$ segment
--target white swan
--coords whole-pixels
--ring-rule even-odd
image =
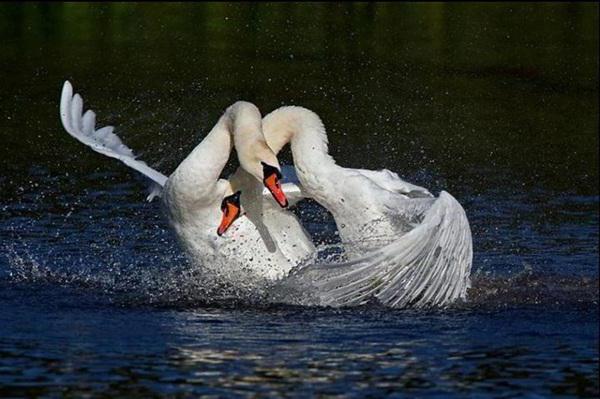
[[[161,194],[169,220],[179,239],[193,259],[201,259],[203,266],[234,282],[254,278],[275,280],[287,275],[291,268],[310,256],[314,250],[311,240],[292,213],[285,212],[270,198],[265,198],[265,191],[259,181],[263,181],[280,205],[287,206],[286,191],[292,200],[300,191],[292,182],[279,186],[280,167],[275,155],[265,143],[261,130],[261,114],[255,106],[246,102],[238,102],[228,108],[205,138],[181,163],[168,178],[134,157],[132,150],[125,146],[110,126],[95,130],[95,113],[89,109],[83,115],[83,99],[77,94],[73,95],[72,85],[67,80],[64,84],[61,97],[60,114],[63,126],[69,134],[98,152],[121,161],[151,179],[155,187],[154,194]],[[229,180],[219,178],[232,150],[232,139],[235,143],[241,166]],[[234,222],[242,212],[240,208],[240,191],[246,215]]]
[[[427,190],[404,181],[396,174],[387,170],[378,171],[344,168],[338,165],[328,153],[328,141],[325,129],[319,117],[308,109],[292,106],[277,109],[263,118],[263,133],[273,152],[277,154],[285,144],[290,143],[297,176],[306,195],[313,198],[332,213],[347,252],[369,254],[341,264],[307,267],[297,275],[310,284],[317,286],[321,303],[328,305],[353,305],[365,303],[374,297],[387,306],[443,306],[465,297],[470,283],[469,277],[472,260],[472,237],[467,219],[461,205],[444,190],[436,200]]]

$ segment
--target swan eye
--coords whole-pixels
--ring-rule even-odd
[[[239,208],[240,208],[240,203],[241,191],[237,191],[237,192],[224,198],[223,199],[221,205],[221,211],[226,212],[228,211],[228,205],[232,204]]]
[[[263,167],[263,179],[265,180],[274,174],[278,181],[282,179],[282,175],[279,169],[264,162],[261,162],[261,163]]]

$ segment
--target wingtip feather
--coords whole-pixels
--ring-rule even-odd
[[[132,150],[124,144],[118,136],[114,134],[112,126],[105,126],[95,131],[96,116],[94,112],[88,109],[83,115],[83,98],[77,93],[73,94],[73,87],[67,79],[63,84],[59,110],[61,121],[65,130],[72,136],[96,151],[110,157],[118,159],[134,169],[148,177],[160,186],[164,185],[168,178],[161,173],[151,168],[143,162],[136,160]]]

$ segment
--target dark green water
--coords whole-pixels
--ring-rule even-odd
[[[594,396],[598,394],[598,4],[169,4],[1,4],[0,13],[0,396],[178,396],[218,395],[304,396],[308,395],[482,397]],[[374,308],[341,310],[292,308],[262,304],[258,310],[247,304],[210,304],[194,293],[193,275],[172,271],[185,264],[156,203],[145,204],[145,182],[118,163],[87,150],[63,131],[57,114],[60,89],[64,80],[70,79],[103,124],[114,124],[123,140],[154,167],[167,175],[203,137],[226,107],[240,98],[254,102],[265,114],[281,105],[299,104],[318,112],[328,129],[331,152],[342,166],[390,169],[436,193],[445,188],[463,204],[471,223],[474,241],[474,285],[468,305],[442,312],[391,311]],[[329,241],[335,229],[331,219],[311,202],[298,211],[315,239]]]

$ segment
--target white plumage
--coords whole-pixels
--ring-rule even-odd
[[[132,150],[123,143],[110,126],[95,129],[95,115],[93,111],[83,113],[83,101],[80,95],[74,94],[71,84],[67,80],[63,87],[60,108],[61,120],[66,131],[78,140],[101,154],[117,159],[151,179],[149,200],[158,195],[162,197],[166,213],[172,227],[183,246],[194,261],[206,269],[216,273],[233,284],[245,285],[254,280],[276,280],[286,275],[292,267],[309,257],[314,252],[314,246],[293,213],[288,213],[275,204],[269,191],[263,188],[260,182],[241,168],[227,180],[219,177],[229,157],[232,146],[232,137],[236,134],[235,121],[244,126],[248,123],[260,126],[260,114],[251,103],[239,102],[229,107],[209,134],[186,158],[169,177],[153,169],[143,162],[136,159]],[[247,215],[239,218],[223,237],[218,237],[216,232],[221,218],[221,203],[223,198],[238,190],[242,190],[242,207],[248,201]],[[285,179],[292,180],[281,185],[290,201],[297,201],[302,198],[302,192],[294,182],[294,173],[284,168]],[[249,139],[247,147],[237,149],[238,154],[253,159],[260,165],[261,157],[250,149],[257,142]],[[256,135],[256,139],[262,142],[270,157],[277,159],[268,148],[261,133]]]
[[[333,214],[349,260],[341,263],[309,265],[294,271],[291,281],[298,279],[313,287],[320,304],[335,306],[361,305],[375,298],[383,304],[393,307],[445,306],[465,297],[470,284],[469,276],[472,262],[472,238],[465,212],[456,199],[443,190],[437,199],[426,189],[404,181],[394,172],[339,167],[328,153],[327,135],[321,121],[313,112],[300,107],[283,107],[264,117],[262,126],[268,146],[276,153],[290,141],[296,169],[282,168],[284,179],[283,189],[292,204],[306,197],[314,198]],[[69,134],[99,153],[117,159],[148,177],[152,182],[149,199],[162,194],[170,222],[187,250],[195,257],[208,259],[210,267],[219,269],[232,280],[242,271],[272,280],[281,278],[314,251],[312,243],[294,215],[275,206],[267,190],[258,185],[256,178],[240,169],[228,180],[218,178],[229,156],[236,116],[260,127],[260,112],[250,103],[237,103],[228,109],[208,135],[180,165],[169,178],[136,158],[134,154],[108,126],[96,130],[94,111],[83,112],[83,99],[73,91],[70,82],[65,82],[61,98],[60,113],[63,126]],[[228,237],[217,238],[215,233],[220,213],[221,199],[240,188],[244,190],[248,216],[238,219]],[[246,148],[236,148],[248,166],[258,158]],[[252,140],[247,137],[239,142],[249,146]]]
[[[158,187],[164,187],[168,177],[150,167],[144,162],[136,159],[131,149],[125,145],[117,135],[113,133],[115,127],[111,126],[106,126],[96,130],[95,126],[96,118],[94,111],[89,110],[82,114],[83,108],[83,100],[79,94],[73,94],[73,88],[69,81],[65,81],[62,92],[60,104],[60,115],[63,126],[69,134],[95,151],[104,155],[117,159],[146,176],[154,182],[153,189],[154,196],[159,193]]]
[[[472,248],[470,228],[463,210],[455,199],[446,192],[442,192],[437,200],[429,200],[432,205],[425,210],[423,220],[416,227],[387,245],[348,262],[310,266],[298,271],[295,275],[314,287],[321,304],[335,306],[361,305],[376,297],[384,305],[394,307],[407,307],[446,306],[460,299],[465,299],[467,290],[471,286],[469,277],[472,258]],[[418,211],[419,207],[415,207],[413,211]]]
[[[297,272],[295,277],[312,287],[321,304],[334,306],[363,304],[374,298],[390,307],[416,306],[444,306],[465,297],[470,284],[470,273],[472,261],[472,242],[469,224],[462,206],[449,194],[444,191],[435,199],[428,190],[402,180],[396,173],[386,170],[377,171],[347,168],[338,165],[328,153],[328,142],[325,129],[319,117],[307,108],[294,107],[281,107],[263,118],[263,131],[268,143],[276,154],[285,145],[290,143],[298,178],[304,193],[324,206],[334,217],[348,261],[340,264],[310,265]]]

